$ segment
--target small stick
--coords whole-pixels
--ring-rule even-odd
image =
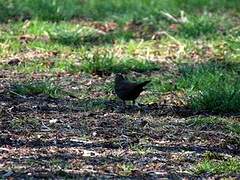
[[[21,95],[13,91],[9,90],[9,92],[22,98],[26,99],[26,96]]]

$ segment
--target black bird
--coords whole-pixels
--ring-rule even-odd
[[[135,103],[135,101],[140,94],[144,89],[143,87],[149,83],[151,81],[145,81],[141,83],[131,82],[126,79],[120,74],[116,74],[115,81],[115,87],[114,87],[116,95],[122,100],[123,100],[125,106],[125,101],[131,100],[131,102],[132,100],[134,105]]]

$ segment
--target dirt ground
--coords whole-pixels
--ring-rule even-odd
[[[9,87],[12,80],[23,80],[27,78],[22,74],[5,71],[1,71],[0,76],[0,131],[0,165],[1,169],[0,174],[3,178],[11,177],[18,178],[26,178],[30,177],[37,178],[83,178],[98,179],[117,178],[128,179],[132,178],[145,179],[167,178],[172,179],[210,177],[218,178],[225,177],[240,178],[237,174],[222,176],[211,174],[195,175],[192,167],[205,158],[208,152],[215,154],[217,159],[223,159],[227,157],[240,157],[239,137],[232,134],[218,131],[219,127],[198,127],[189,123],[189,119],[199,115],[209,116],[208,112],[194,112],[182,106],[176,105],[170,101],[174,101],[174,96],[170,94],[159,103],[134,106],[128,106],[124,109],[120,100],[104,100],[102,92],[91,91],[92,87],[100,83],[113,80],[111,76],[102,78],[92,77],[90,83],[81,83],[86,81],[86,77],[69,75],[67,79],[68,83],[66,90],[81,84],[82,91],[86,92],[87,96],[81,99],[67,97],[55,99],[42,94],[29,96],[22,96],[9,92]],[[59,84],[65,84],[63,77],[56,80]],[[239,121],[239,117],[235,115],[229,117]]]

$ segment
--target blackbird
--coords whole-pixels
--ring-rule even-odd
[[[132,102],[133,100],[133,104],[135,104],[135,100],[140,94],[144,89],[142,88],[150,82],[149,80],[141,83],[131,82],[126,79],[120,74],[116,74],[115,81],[115,87],[114,87],[116,95],[122,100],[123,100],[125,106],[125,101],[131,100]]]

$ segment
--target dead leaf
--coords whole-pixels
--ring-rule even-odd
[[[100,22],[95,22],[93,25],[95,26],[93,27],[104,32],[108,32],[113,31],[118,27],[118,24],[114,22],[109,22],[105,24],[99,23]]]
[[[28,34],[24,34],[26,35],[21,35],[19,38],[20,42],[25,43],[27,43],[33,41],[35,38],[36,37]]]
[[[169,26],[169,30],[170,29],[174,31],[178,31],[178,27],[180,27],[176,24],[172,24]]]
[[[14,58],[8,61],[9,66],[10,65],[14,66],[19,65],[21,61],[17,58]]]

